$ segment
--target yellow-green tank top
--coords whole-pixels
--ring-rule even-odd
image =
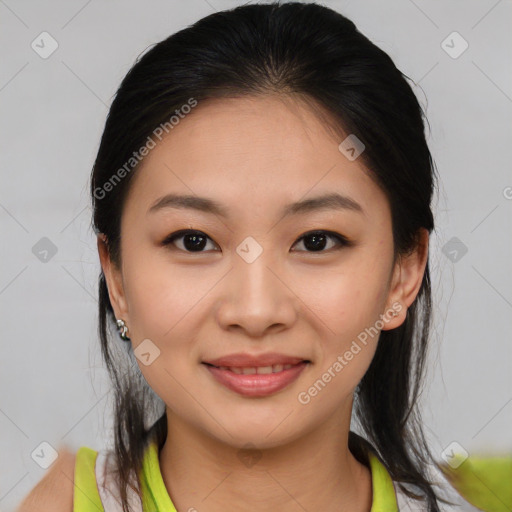
[[[118,506],[105,508],[101,498],[96,479],[98,452],[86,446],[81,446],[76,453],[74,496],[73,500],[74,506],[73,510],[79,512],[113,512],[122,509]],[[177,512],[164,484],[160,469],[157,444],[154,438],[148,445],[144,453],[143,464],[141,471],[142,503],[138,502],[139,510],[142,505],[143,512]],[[368,458],[372,479],[373,496],[371,512],[398,512],[395,488],[389,474],[386,469],[376,456],[370,452]]]

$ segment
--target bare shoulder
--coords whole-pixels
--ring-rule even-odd
[[[58,458],[48,470],[48,471],[24,499],[15,512],[73,512],[73,506],[74,471],[76,454],[66,448],[60,448]]]

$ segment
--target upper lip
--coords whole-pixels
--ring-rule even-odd
[[[266,353],[258,355],[252,355],[245,353],[235,353],[225,356],[208,360],[203,362],[216,366],[237,367],[260,367],[278,365],[284,365],[289,364],[294,365],[308,360],[299,357],[289,356],[284,354],[274,353]]]

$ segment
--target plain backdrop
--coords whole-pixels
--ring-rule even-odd
[[[55,447],[65,442],[72,450],[84,445],[99,449],[109,446],[111,421],[107,380],[96,334],[98,257],[90,220],[88,180],[109,106],[120,82],[139,54],[152,44],[208,14],[242,4],[226,0],[144,1],[53,0],[48,2],[0,0],[0,41],[2,54],[0,76],[1,129],[0,246],[0,324],[1,346],[0,401],[0,510],[10,512],[45,473],[31,455],[46,442]],[[399,69],[416,83],[415,92],[427,112],[430,126],[428,141],[441,178],[440,193],[434,203],[437,228],[431,238],[430,261],[436,306],[429,371],[423,396],[425,427],[437,456],[454,441],[471,454],[512,453],[512,340],[512,279],[510,269],[512,258],[512,29],[512,2],[508,0],[464,0],[437,2],[402,0],[323,1],[354,21],[359,30],[390,55]],[[59,47],[43,59],[40,52],[51,50],[51,43]]]

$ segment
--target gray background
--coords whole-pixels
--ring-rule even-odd
[[[1,130],[0,247],[0,321],[2,364],[0,376],[0,510],[11,511],[45,473],[30,456],[43,440],[56,447],[65,442],[73,451],[84,444],[98,450],[110,445],[109,389],[96,335],[96,286],[99,263],[90,221],[88,180],[108,108],[117,87],[137,56],[150,45],[206,15],[242,3],[222,0],[100,2],[79,0],[47,2],[0,0],[2,65],[0,73]],[[431,127],[428,140],[442,180],[435,206],[437,229],[431,238],[430,260],[436,302],[430,371],[423,397],[425,422],[433,449],[438,456],[454,440],[471,454],[512,452],[512,356],[512,280],[510,271],[512,230],[511,120],[512,114],[512,4],[510,0],[428,2],[363,0],[322,2],[352,19],[360,30],[391,56],[399,69],[419,84],[414,90],[427,111]],[[45,60],[30,45],[44,30],[50,33],[60,46]],[[470,45],[457,59],[447,54],[441,43],[456,30]],[[32,249],[45,236],[57,247],[57,253],[41,262]],[[462,46],[453,37],[446,42],[456,51]],[[465,245],[453,246],[455,236]]]

